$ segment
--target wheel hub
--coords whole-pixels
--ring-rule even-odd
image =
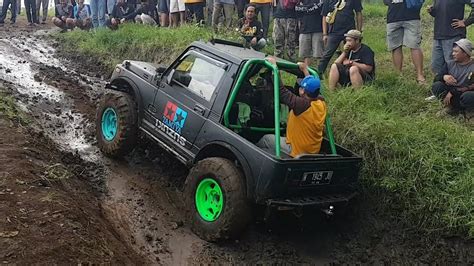
[[[201,181],[198,186],[196,190],[195,201],[197,210],[202,219],[209,222],[213,222],[218,218],[222,211],[224,205],[223,194],[221,189],[219,185],[215,180],[210,178],[206,178]]]
[[[109,107],[103,112],[101,125],[103,138],[104,137],[107,141],[112,141],[115,137],[117,133],[117,115],[114,109]]]

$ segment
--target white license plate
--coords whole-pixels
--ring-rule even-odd
[[[324,185],[329,184],[331,181],[333,175],[333,171],[317,171],[315,172],[305,172],[301,181],[301,186]]]

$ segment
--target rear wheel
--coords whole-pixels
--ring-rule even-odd
[[[119,157],[125,155],[133,149],[136,143],[137,137],[137,115],[136,104],[129,94],[121,92],[112,92],[106,94],[101,101],[98,108],[96,116],[96,136],[100,150],[106,155],[112,157]]]
[[[212,157],[198,162],[191,170],[186,180],[185,190],[188,212],[192,230],[202,239],[213,242],[225,239],[238,237],[245,229],[252,219],[251,210],[250,205],[246,197],[245,182],[243,174],[233,162],[227,159]]]

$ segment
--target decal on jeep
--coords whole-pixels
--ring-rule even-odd
[[[185,124],[187,116],[187,112],[180,108],[175,104],[170,101],[168,101],[165,107],[164,113],[161,121],[157,119],[155,126],[157,127],[175,141],[181,145],[185,147],[186,142],[185,138],[181,136],[181,131]]]

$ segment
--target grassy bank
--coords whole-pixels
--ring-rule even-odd
[[[16,123],[19,123],[25,125],[30,122],[28,118],[24,112],[20,110],[15,101],[13,98],[5,93],[3,88],[0,87],[0,116],[6,117],[8,119]]]
[[[385,6],[375,5],[365,5],[365,13],[364,41],[376,52],[377,72],[377,81],[360,91],[344,90],[327,94],[337,141],[364,156],[365,162],[361,182],[366,193],[375,196],[387,210],[409,225],[425,231],[474,237],[474,127],[459,117],[438,117],[437,112],[442,108],[439,102],[427,102],[423,99],[429,95],[429,87],[421,87],[416,84],[414,71],[408,57],[405,58],[405,67],[402,77],[393,73],[390,53],[386,51],[385,40]],[[174,30],[153,28],[136,25],[128,25],[115,32],[105,30],[94,33],[74,32],[58,36],[65,47],[93,57],[97,57],[111,66],[124,59],[135,59],[167,64],[173,59],[193,40],[208,40],[212,35],[208,29],[189,26]],[[423,12],[423,48],[425,52],[425,69],[428,74],[431,47],[432,19]]]

